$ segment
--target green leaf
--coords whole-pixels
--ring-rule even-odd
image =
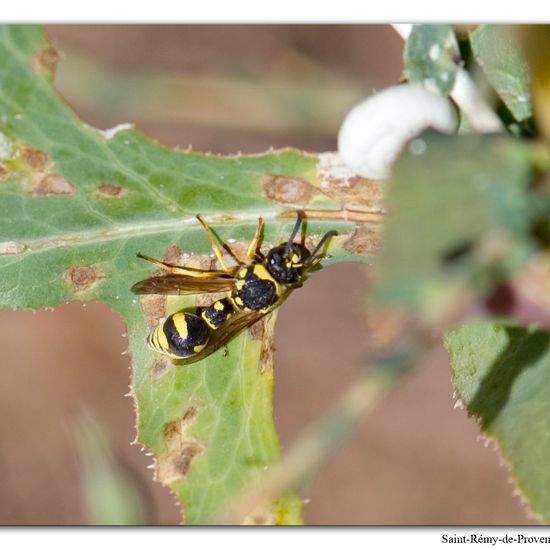
[[[309,213],[307,245],[312,245],[325,230],[336,228],[341,234],[330,243],[331,261],[368,258],[377,239],[381,192],[377,183],[337,174],[332,154],[312,155],[290,149],[253,156],[220,157],[166,148],[125,126],[103,133],[83,124],[52,89],[52,69],[56,54],[38,26],[1,26],[0,31],[0,255],[0,308],[50,308],[70,300],[105,302],[126,319],[132,363],[132,388],[137,416],[137,439],[155,455],[158,479],[172,489],[183,506],[187,523],[208,523],[250,481],[279,459],[280,449],[272,418],[272,335],[275,316],[238,336],[224,349],[189,367],[177,367],[148,349],[144,338],[162,317],[188,305],[196,305],[198,298],[150,296],[139,299],[130,292],[132,284],[151,275],[151,265],[135,257],[137,252],[171,261],[209,268],[211,249],[195,215],[201,212],[222,238],[231,238],[237,253],[245,251],[260,214],[266,222],[264,243],[269,246],[287,239],[298,207]],[[291,494],[251,521],[301,523],[300,500]]]
[[[423,84],[428,90],[448,95],[454,86],[457,70],[456,60],[460,58],[458,46],[452,25],[414,25],[410,35],[405,43],[404,56],[406,75],[409,81]]]
[[[550,494],[547,489],[550,484],[550,433],[548,426],[550,419],[550,333],[534,328],[525,328],[511,324],[486,321],[475,321],[449,332],[445,337],[445,345],[450,354],[453,381],[461,399],[468,411],[479,419],[484,435],[495,442],[511,471],[514,480],[525,496],[533,512],[545,523],[550,522]]]
[[[388,190],[387,202],[390,215],[384,229],[383,245],[377,259],[377,283],[373,291],[375,300],[381,303],[399,303],[421,308],[430,305],[449,287],[449,283],[477,272],[479,262],[474,252],[477,243],[493,235],[505,241],[508,248],[509,269],[513,268],[522,256],[522,250],[527,241],[529,206],[526,189],[531,171],[527,144],[500,136],[446,136],[430,133],[415,140],[414,147],[396,163]]]
[[[497,25],[481,25],[469,35],[475,58],[482,68],[490,83],[518,122],[528,119],[532,116],[530,72],[521,52],[504,27]]]

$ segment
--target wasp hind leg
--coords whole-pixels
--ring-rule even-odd
[[[215,271],[216,270],[209,271],[198,269],[180,266],[161,261],[145,255],[138,253],[137,257],[145,260],[157,266],[170,273],[197,278],[217,278],[221,274],[225,275],[225,272]]]

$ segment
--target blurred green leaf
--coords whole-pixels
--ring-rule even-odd
[[[454,85],[457,69],[456,63],[460,56],[457,42],[452,25],[436,25],[424,24],[422,25],[414,25],[410,35],[405,43],[404,56],[406,75],[409,81],[423,84],[430,91],[437,92],[448,96]]]
[[[137,251],[155,257],[209,268],[211,249],[194,215],[201,212],[223,238],[235,238],[234,249],[242,252],[251,238],[259,215],[266,219],[265,245],[282,242],[290,233],[296,208],[332,210],[324,219],[308,221],[309,246],[328,228],[342,232],[331,244],[332,261],[367,258],[371,252],[378,223],[344,223],[342,208],[351,219],[379,214],[380,191],[376,183],[354,178],[353,185],[330,172],[324,157],[288,150],[252,156],[221,157],[167,148],[124,126],[102,133],[82,123],[52,89],[52,70],[57,55],[38,26],[1,26],[0,31],[0,180],[0,308],[49,308],[70,300],[105,302],[126,319],[132,360],[132,391],[136,405],[138,440],[155,455],[158,479],[173,490],[184,507],[186,523],[207,523],[240,488],[279,459],[280,449],[272,418],[272,342],[274,317],[235,338],[227,348],[189,367],[177,367],[146,347],[145,337],[161,318],[185,306],[197,305],[197,299],[155,296],[138,298],[129,291],[133,283],[152,274],[150,264],[136,258]],[[299,498],[291,495],[264,511],[265,522],[301,523]]]
[[[132,478],[113,457],[110,444],[104,430],[97,421],[89,413],[79,417],[75,425],[75,436],[80,456],[82,489],[91,525],[139,525],[144,523],[143,511],[141,506],[139,492]]]
[[[550,333],[541,330],[516,326],[512,324],[487,321],[474,321],[447,333],[445,337],[445,345],[450,355],[453,381],[461,399],[469,413],[476,416],[486,437],[495,442],[503,458],[510,467],[513,478],[525,496],[533,512],[545,523],[550,522],[550,433],[548,426],[550,419]]]
[[[529,204],[526,190],[531,171],[527,144],[509,138],[497,136],[444,136],[433,132],[416,139],[415,145],[395,165],[388,190],[387,203],[390,214],[384,229],[383,246],[376,260],[377,280],[373,293],[375,300],[384,304],[398,303],[420,308],[427,307],[438,300],[439,293],[444,292],[450,282],[472,274],[479,269],[479,258],[472,252],[481,240],[493,236],[505,242],[510,270],[521,259],[523,247],[528,245],[527,232],[529,221]]]
[[[505,28],[499,25],[481,25],[469,35],[475,58],[482,68],[490,83],[518,122],[528,119],[532,116],[531,95],[530,89],[531,85],[529,68],[521,52],[510,35]]]

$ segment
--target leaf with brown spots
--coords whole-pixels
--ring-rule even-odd
[[[65,273],[65,277],[72,287],[75,293],[80,293],[89,290],[102,279],[104,279],[104,275],[100,268],[96,266],[80,266],[69,268]]]
[[[61,176],[53,174],[49,174],[42,177],[33,189],[33,194],[37,196],[58,195],[71,195],[75,193],[75,188],[68,180]]]
[[[98,192],[103,196],[109,198],[120,198],[124,195],[125,191],[121,186],[110,184],[101,184],[97,186]]]
[[[43,170],[48,162],[48,155],[43,151],[29,147],[24,147],[21,152],[21,155],[24,160],[29,166],[31,168],[38,171]]]
[[[350,259],[368,259],[372,251],[368,245],[350,250],[348,239],[358,227],[377,233],[381,220],[380,191],[377,182],[358,183],[318,156],[289,149],[259,155],[224,157],[165,148],[124,123],[104,133],[82,123],[54,90],[49,77],[59,57],[38,26],[1,26],[0,31],[0,180],[0,306],[8,309],[53,307],[69,300],[103,301],[126,319],[132,360],[132,392],[136,409],[138,439],[155,457],[158,480],[172,490],[182,504],[187,523],[207,523],[249,482],[279,460],[280,448],[272,417],[273,333],[276,313],[250,330],[245,330],[208,358],[184,368],[149,350],[145,336],[166,316],[184,307],[197,307],[196,297],[136,296],[130,290],[133,284],[160,271],[136,256],[137,252],[200,269],[215,267],[210,246],[195,216],[200,213],[243,260],[259,216],[265,219],[262,251],[286,240],[294,224],[296,207],[305,210],[307,218],[307,247],[314,247],[323,233],[335,228],[340,234],[331,242],[329,263]],[[252,522],[301,523],[299,497],[290,494]],[[348,190],[354,204],[346,205]],[[212,295],[204,295],[200,300],[214,300]]]
[[[307,205],[313,197],[319,191],[304,178],[276,176],[270,175],[265,180],[264,187],[266,195],[271,199],[284,204],[299,205]]]

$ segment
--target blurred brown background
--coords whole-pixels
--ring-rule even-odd
[[[312,25],[194,26],[66,26],[50,26],[47,30],[62,53],[56,85],[86,123],[104,129],[123,122],[135,122],[140,130],[167,145],[221,153],[256,153],[268,148],[292,146],[315,152],[335,150],[339,122],[350,107],[374,89],[398,82],[402,71],[400,38],[387,26]],[[119,467],[131,475],[140,493],[152,504],[146,512],[147,523],[179,524],[179,512],[170,493],[151,479],[150,458],[129,443],[135,438],[132,402],[126,396],[130,376],[123,322],[104,305],[71,303],[50,312],[0,312],[0,344],[3,356],[0,383],[0,524],[89,524],[91,519],[82,488],[82,472],[74,432],[74,419],[85,406],[104,426]],[[427,365],[413,373],[361,426],[304,492],[307,524],[528,524],[529,520],[495,452],[478,440],[476,423],[455,406],[446,353],[442,348]],[[283,444],[288,447],[364,368],[364,344],[368,336],[364,326],[365,268],[356,264],[334,266],[318,273],[282,307],[276,331],[275,418]]]

